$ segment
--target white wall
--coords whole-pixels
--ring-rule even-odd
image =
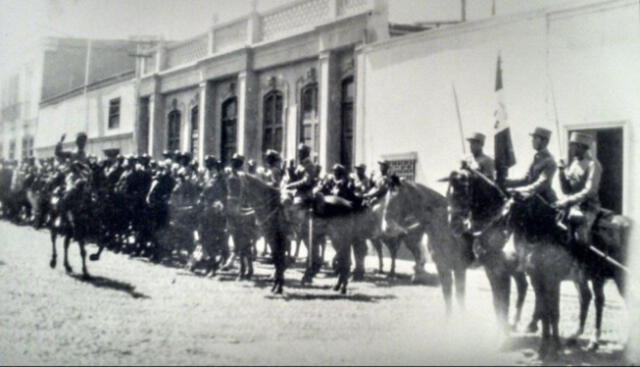
[[[498,17],[396,39],[367,47],[359,60],[358,131],[360,135],[356,137],[358,160],[372,165],[380,155],[418,151],[417,180],[444,193],[446,186],[436,181],[458,167],[462,149],[451,84],[456,86],[465,135],[478,130],[489,137],[485,151],[493,155],[492,132],[496,102],[494,88],[497,54],[502,54],[505,101],[518,163],[510,172],[512,176],[524,174],[533,155],[528,134],[535,126],[543,126],[555,132],[550,145],[551,153],[559,157],[559,135],[564,148],[566,144],[565,130],[572,126],[597,127],[621,121],[625,128],[624,211],[635,223],[631,233],[632,266],[640,271],[640,231],[635,228],[640,224],[640,178],[640,154],[637,144],[640,125],[640,12],[637,1],[601,1],[596,6],[579,6],[575,8]],[[631,351],[640,352],[640,327],[632,327]],[[640,302],[632,301],[630,320],[640,326]],[[557,130],[555,121],[554,98],[561,127]]]
[[[136,101],[134,84],[132,79],[118,83],[103,87],[89,92],[85,95],[81,94],[41,108],[39,114],[39,124],[35,144],[36,149],[53,146],[57,143],[64,132],[67,136],[66,141],[73,141],[78,132],[87,132],[89,139],[99,138],[133,132],[135,117],[135,105]],[[120,98],[120,123],[118,129],[108,129],[108,123],[109,101],[116,98]]]

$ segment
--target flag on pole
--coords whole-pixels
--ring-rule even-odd
[[[501,58],[499,54],[497,62],[495,90],[497,101],[497,107],[494,114],[495,118],[494,153],[496,169],[503,172],[498,172],[498,178],[506,178],[506,171],[516,163],[508,121],[506,110],[503,97],[503,84],[501,62]]]

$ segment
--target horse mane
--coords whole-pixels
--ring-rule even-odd
[[[466,171],[470,174],[472,186],[471,211],[474,217],[478,217],[485,219],[494,215],[501,209],[505,201],[503,193],[497,184],[489,182],[479,176],[477,172],[471,171]]]

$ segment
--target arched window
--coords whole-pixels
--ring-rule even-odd
[[[236,151],[237,147],[237,97],[230,97],[222,105],[222,121],[221,128],[222,126],[221,139],[221,161],[225,164],[228,162]]]
[[[199,106],[195,105],[191,110],[191,128],[190,145],[190,149],[192,157],[196,157],[198,152],[199,130]]]
[[[305,86],[301,91],[301,99],[300,103],[301,109],[299,129],[300,133],[299,142],[304,143],[311,148],[315,153],[319,152],[319,129],[318,106],[318,83],[312,83]]]
[[[181,115],[178,110],[174,110],[169,113],[168,118],[168,130],[167,149],[171,151],[180,150],[180,125]]]
[[[280,91],[274,90],[264,96],[263,117],[263,143],[262,150],[272,149],[282,153],[283,139],[283,95]]]
[[[346,167],[351,168],[353,161],[353,131],[354,109],[355,85],[353,77],[348,77],[342,81],[341,88],[341,135],[340,162]]]

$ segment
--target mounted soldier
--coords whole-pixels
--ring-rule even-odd
[[[73,162],[79,162],[84,164],[88,163],[88,158],[85,149],[87,141],[87,136],[85,132],[81,132],[77,134],[75,143],[76,145],[76,151],[63,151],[63,145],[66,135],[67,134],[62,135],[60,140],[57,144],[55,148],[55,156]]]
[[[483,149],[486,137],[483,133],[476,132],[466,139],[469,143],[471,155],[465,157],[466,164],[471,168],[479,172],[488,178],[495,181],[496,175],[495,163],[493,159],[485,154],[484,155]]]
[[[598,194],[602,173],[602,167],[599,161],[590,154],[589,150],[593,140],[592,136],[584,133],[572,132],[570,139],[570,156],[572,160],[570,165],[566,170],[561,161],[559,176],[562,190],[565,197],[557,201],[554,205],[560,208],[568,208],[568,222],[573,228],[577,242],[588,246],[591,245],[591,229],[596,219],[601,206]]]
[[[371,189],[372,185],[370,178],[366,176],[366,170],[367,166],[364,164],[360,164],[355,166],[355,173],[351,173],[351,180],[353,181],[354,191],[355,195],[361,198]]]
[[[536,152],[525,177],[518,179],[506,179],[505,186],[525,196],[540,194],[543,199],[548,203],[553,203],[558,199],[551,185],[557,168],[555,160],[547,148],[551,134],[550,130],[538,127],[530,135],[532,138],[532,145]]]
[[[274,150],[270,149],[265,152],[265,165],[266,163],[265,171],[263,174],[263,179],[272,186],[276,187],[280,187],[283,177],[282,159],[279,153]]]
[[[362,199],[357,197],[355,194],[355,188],[353,182],[348,175],[345,167],[340,164],[335,164],[332,169],[333,173],[327,177],[317,190],[322,194],[326,196],[334,196],[331,200],[346,207],[351,208],[356,206],[360,206]]]
[[[369,200],[374,201],[382,197],[387,193],[391,186],[391,175],[389,169],[391,164],[386,160],[378,161],[379,167],[379,175],[373,182],[373,187],[362,197]]]
[[[551,185],[557,166],[554,158],[548,150],[548,146],[551,134],[550,130],[537,126],[531,134],[533,148],[536,152],[525,177],[518,179],[506,179],[505,186],[511,192],[515,192],[525,197],[539,195],[548,204],[556,203],[557,197]],[[521,243],[524,241],[516,240],[515,245],[518,258],[518,271],[524,271],[524,267],[526,252]]]

